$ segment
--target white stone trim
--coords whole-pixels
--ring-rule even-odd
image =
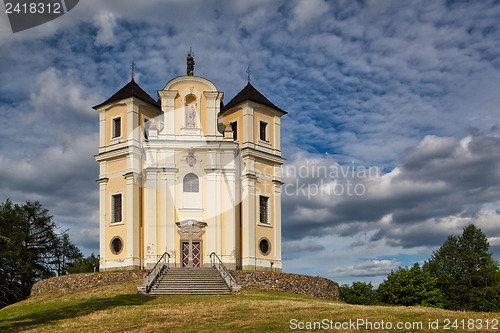
[[[218,113],[220,112],[220,102],[223,96],[223,92],[213,91],[204,91],[203,93],[206,99],[207,104],[206,109],[206,113],[207,125],[205,136],[209,138],[219,137],[223,137],[222,133],[218,132],[217,127],[218,127],[217,120]]]
[[[157,198],[156,194],[157,180],[157,170],[146,171],[146,184],[144,190],[144,222],[143,226],[144,234],[144,258],[146,267],[151,264],[156,262],[158,258],[157,247]]]
[[[241,207],[242,211],[242,233],[243,237],[242,252],[241,254],[243,267],[248,266],[255,266],[255,259],[256,251],[255,247],[256,243],[255,234],[256,227],[255,218],[255,180],[250,176],[245,176],[242,180],[242,203]]]
[[[161,101],[161,108],[164,114],[164,126],[160,133],[168,138],[173,139],[175,134],[175,98],[179,92],[175,90],[172,91],[166,90],[157,91]]]
[[[107,181],[108,180],[104,179],[99,182],[99,208],[100,242],[100,261],[99,268],[105,268],[101,265],[101,261],[104,263],[106,259],[106,232],[107,228],[106,219],[106,199],[107,185]]]
[[[264,161],[269,161],[276,164],[284,164],[286,160],[286,159],[283,158],[279,156],[272,154],[263,152],[261,148],[250,148],[242,147],[241,152],[242,150],[242,157],[252,156],[254,158],[258,158],[263,160]]]
[[[129,173],[125,175],[126,185],[127,201],[125,206],[126,210],[127,217],[126,232],[127,236],[126,240],[127,244],[126,247],[127,251],[126,253],[127,257],[139,257],[139,225],[140,221],[139,208],[139,189],[137,183],[137,179],[139,175],[136,173]]]
[[[166,232],[166,251],[170,254],[171,258],[170,259],[172,263],[177,262],[176,253],[176,243],[177,227],[175,224],[175,206],[176,188],[175,183],[176,175],[173,170],[167,170],[165,180],[166,182],[165,187],[165,191],[161,192],[162,194],[161,200],[162,204],[162,212],[165,205]]]
[[[280,269],[281,267],[281,183],[274,183],[274,192],[273,194],[275,202],[274,213],[274,222],[275,227],[274,234],[275,249],[274,256],[275,254],[275,259],[280,261]]]
[[[100,260],[99,270],[102,271],[125,270],[123,269],[136,270],[141,269],[140,262],[140,258],[136,257],[129,257],[122,259],[105,259],[101,257]]]
[[[280,122],[280,117],[274,117],[274,149],[278,151],[280,151],[281,147],[280,128],[281,127]]]
[[[201,77],[195,76],[183,76],[172,79],[168,82],[163,90],[169,90],[173,88],[175,84],[181,84],[187,82],[195,82],[203,85],[207,87],[209,91],[217,91],[217,89],[213,83],[208,80]]]
[[[106,129],[106,116],[105,112],[99,112],[99,150],[105,147]]]
[[[217,198],[220,197],[220,183],[217,182],[217,173],[214,171],[206,173],[206,194],[207,198],[206,209],[206,222],[207,224],[206,229],[207,253],[215,252],[220,254],[220,250],[218,251],[219,246],[220,248],[221,238],[219,233],[220,225],[218,225],[217,213],[220,209],[221,203]]]
[[[236,264],[237,241],[236,224],[236,212],[235,205],[237,200],[235,191],[236,187],[236,176],[234,170],[223,171],[222,179],[224,192],[224,201],[222,209],[225,218],[224,222],[225,228],[225,241],[224,247],[226,252],[222,254],[222,259],[225,264]]]
[[[158,223],[160,228],[160,244],[158,245],[158,249],[160,253],[167,251],[167,228],[168,230],[167,223],[166,201],[165,199],[167,189],[168,191],[167,184],[167,175],[164,171],[159,174],[159,180],[158,187],[160,191],[160,214]]]

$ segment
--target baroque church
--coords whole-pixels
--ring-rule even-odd
[[[100,167],[99,180],[100,271],[116,270],[151,269],[165,252],[170,266],[185,267],[197,267],[210,266],[210,253],[215,253],[229,269],[281,271],[281,167],[285,160],[280,155],[280,118],[287,113],[276,106],[249,83],[226,104],[222,103],[224,94],[207,79],[193,75],[195,61],[189,53],[187,59],[187,75],[171,79],[163,89],[158,91],[158,101],[151,97],[133,79],[105,102],[93,107],[99,113],[99,150],[95,157]]]

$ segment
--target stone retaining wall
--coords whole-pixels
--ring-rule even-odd
[[[234,278],[244,288],[271,291],[277,291],[293,293],[295,294],[312,296],[316,298],[337,301],[339,298],[339,287],[338,283],[322,277],[315,277],[311,276],[287,273],[251,271],[231,271]]]
[[[278,291],[311,296],[321,299],[332,300],[338,300],[339,295],[337,283],[325,278],[286,273],[249,271],[231,271],[237,282],[244,288],[271,291]],[[47,279],[38,282],[32,287],[31,296],[39,295],[51,292],[65,293],[65,292],[91,288],[103,285],[122,282],[143,280],[148,272],[144,271],[116,271],[114,272],[104,272],[66,275]]]
[[[31,296],[34,296],[51,292],[55,292],[64,293],[70,291],[78,290],[95,287],[108,284],[138,280],[143,280],[148,272],[145,271],[117,271],[113,272],[104,272],[80,274],[73,274],[50,278],[35,283],[31,291]]]

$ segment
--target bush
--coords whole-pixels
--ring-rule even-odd
[[[99,270],[99,256],[96,257],[93,252],[89,257],[81,259],[77,259],[73,264],[73,266],[69,269],[69,273],[71,274],[84,273],[90,273],[94,272],[94,269],[97,273]]]
[[[396,272],[392,271],[384,282],[379,287],[377,291],[381,301],[388,304],[410,306],[417,305],[435,307],[443,307],[443,296],[441,292],[437,287],[437,278],[433,277],[429,272],[421,269],[418,263],[414,263],[416,264],[410,269],[406,267],[400,267]]]
[[[341,285],[339,288],[340,299],[345,302],[351,304],[372,305],[377,303],[378,301],[377,293],[373,288],[372,284],[358,281],[353,283],[351,287],[347,284]]]

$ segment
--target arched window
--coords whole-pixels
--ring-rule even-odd
[[[183,181],[183,191],[186,192],[199,192],[199,179],[197,175],[193,173],[189,173],[184,176]]]

